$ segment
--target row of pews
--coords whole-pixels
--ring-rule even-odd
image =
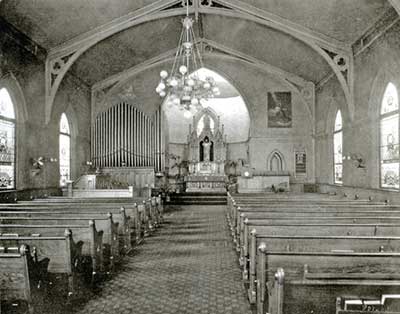
[[[98,286],[98,283],[111,277],[124,256],[133,250],[163,222],[163,205],[160,196],[147,199],[117,198],[64,198],[60,197],[8,204],[0,204],[0,301],[4,304],[25,304],[30,313],[38,312],[40,306],[49,295],[56,292],[66,304],[79,299]]]
[[[336,314],[365,313],[372,311],[376,313],[400,313],[400,206],[390,205],[385,202],[358,199],[350,200],[345,197],[319,194],[228,194],[228,209],[227,216],[233,239],[239,258],[249,302],[256,307],[258,314],[279,314],[312,313]]]

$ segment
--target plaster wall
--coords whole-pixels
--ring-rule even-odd
[[[204,60],[204,66],[216,72],[228,80],[237,90],[243,98],[250,116],[250,127],[247,142],[243,141],[228,144],[228,156],[230,160],[246,159],[249,154],[251,167],[261,171],[266,169],[266,162],[269,154],[274,150],[278,150],[283,154],[286,161],[288,171],[294,174],[294,151],[298,150],[307,151],[307,176],[296,180],[313,182],[314,174],[314,144],[312,136],[314,131],[313,120],[313,108],[309,108],[302,99],[297,89],[283,80],[272,74],[241,61],[220,57],[206,56]],[[139,109],[149,113],[155,112],[162,102],[154,90],[157,83],[160,70],[169,66],[160,64],[133,76],[109,95],[105,103],[113,103],[119,101],[124,97],[132,97]],[[268,128],[267,107],[267,92],[292,91],[292,99],[293,121],[292,128]],[[184,148],[188,131],[188,127],[184,130],[173,131],[181,136],[180,141],[172,140],[169,146],[170,154],[180,155],[184,159]],[[240,117],[235,117],[236,128],[244,127],[240,122]],[[167,122],[171,129],[174,125],[172,120]],[[292,179],[296,181],[294,175]]]
[[[395,198],[393,192],[388,192],[380,189],[379,166],[379,112],[383,94],[388,83],[393,82],[400,89],[400,41],[398,35],[400,31],[400,23],[397,23],[367,49],[355,58],[354,69],[355,73],[354,92],[355,106],[354,119],[350,120],[344,96],[336,79],[332,79],[316,92],[316,170],[316,180],[321,186],[332,185],[330,190],[334,189],[333,180],[333,129],[336,110],[341,109],[343,116],[343,152],[345,156],[356,154],[361,155],[365,161],[365,168],[358,168],[356,161],[346,159],[343,163],[343,187],[337,189],[341,191],[350,187],[359,191],[353,193],[359,193],[363,190],[372,192],[383,197],[390,195],[391,199]]]
[[[66,112],[70,120],[73,137],[71,168],[72,168],[72,178],[76,178],[80,173],[83,160],[88,160],[90,145],[90,117],[87,113],[90,107],[88,88],[69,75],[64,80],[55,101],[55,106],[50,124],[45,125],[45,68],[44,61],[39,60],[9,38],[2,38],[1,47],[6,62],[2,65],[2,69],[5,74],[0,80],[0,85],[6,87],[12,97],[16,112],[16,190],[25,190],[25,189],[46,191],[48,189],[59,188],[59,170],[58,162],[46,163],[40,172],[33,173],[31,158],[37,158],[41,156],[49,158],[58,158],[58,125],[61,112]]]

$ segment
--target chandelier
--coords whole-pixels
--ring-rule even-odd
[[[197,45],[193,29],[193,20],[189,16],[189,4],[186,2],[186,17],[182,20],[183,28],[180,37],[172,68],[169,74],[165,69],[160,72],[161,79],[155,91],[163,98],[167,97],[167,106],[175,106],[184,112],[185,117],[190,117],[194,111],[201,109],[204,105],[206,100],[220,94],[219,89],[213,77],[200,78],[197,70],[203,67],[201,55]]]

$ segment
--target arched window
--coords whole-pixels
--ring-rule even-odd
[[[59,150],[60,182],[60,186],[66,186],[67,181],[70,180],[70,146],[71,141],[70,128],[67,117],[64,112],[61,116],[59,127]]]
[[[11,189],[15,188],[15,119],[14,106],[12,102],[11,98],[8,92],[4,87],[0,91],[0,189]]]
[[[399,165],[400,161],[399,154],[399,107],[397,90],[394,84],[390,83],[387,86],[382,100],[380,114],[380,178],[381,176],[380,184],[382,188],[399,189]]]
[[[335,120],[334,132],[334,136],[333,140],[334,144],[334,183],[337,184],[342,184],[343,164],[342,165],[343,159],[343,143],[342,120],[342,116],[340,110],[338,110]]]

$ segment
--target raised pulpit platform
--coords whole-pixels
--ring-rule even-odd
[[[213,192],[226,192],[225,180],[225,176],[221,175],[189,175],[185,177],[186,188],[186,192],[198,192],[202,193],[202,192],[206,193]]]

